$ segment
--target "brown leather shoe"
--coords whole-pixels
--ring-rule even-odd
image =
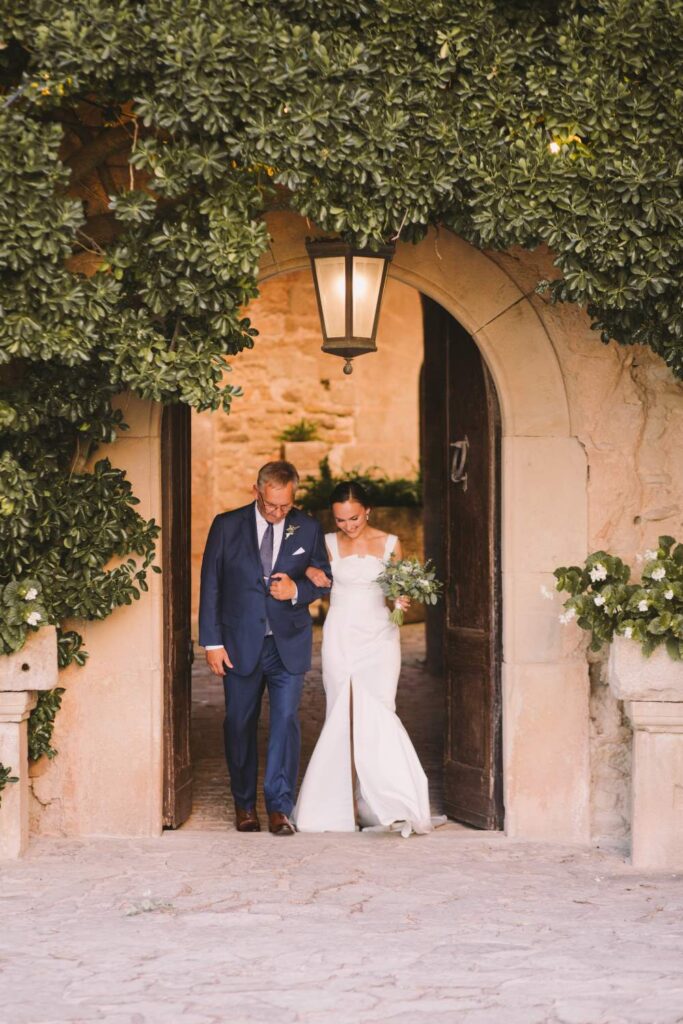
[[[288,816],[280,812],[273,812],[269,814],[269,829],[272,834],[279,836],[285,836],[294,835],[296,830],[295,827],[288,817]]]
[[[235,807],[236,825],[236,829],[241,832],[260,832],[261,828],[259,820],[255,809],[246,809]]]

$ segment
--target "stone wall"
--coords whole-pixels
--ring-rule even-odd
[[[585,450],[588,468],[588,550],[606,549],[637,566],[637,554],[654,545],[660,533],[683,537],[683,388],[658,356],[644,346],[601,345],[584,312],[573,305],[553,305],[533,291],[538,280],[556,276],[549,253],[541,249],[534,252],[488,253],[530,298],[550,337],[559,360],[567,390],[573,432]],[[630,832],[630,731],[621,703],[614,698],[605,682],[605,652],[591,663],[591,739],[591,829],[594,840],[620,841]],[[585,635],[573,625],[567,630],[576,634],[577,643],[585,643]]]
[[[586,636],[572,625],[561,630],[554,607],[540,597],[540,583],[552,584],[551,567],[603,546],[630,560],[664,532],[680,536],[683,487],[680,456],[683,420],[682,388],[657,356],[646,349],[601,346],[584,313],[571,306],[552,306],[533,293],[536,281],[553,273],[547,253],[481,254],[445,231],[415,246],[399,245],[393,267],[403,280],[444,303],[477,337],[498,384],[504,421],[503,467],[504,663],[504,748],[508,832],[515,837],[583,842],[588,836],[588,804],[594,838],[622,839],[628,829],[628,731],[598,667],[592,667],[592,695],[589,707]],[[378,355],[363,357],[350,381],[342,376],[339,361],[321,355],[315,308],[280,276],[263,285],[273,296],[269,314],[255,318],[263,333],[254,350],[234,360],[234,376],[248,391],[232,418],[195,416],[195,551],[201,548],[213,512],[249,499],[248,486],[260,461],[278,453],[277,432],[302,416],[330,419],[322,434],[343,465],[381,460],[367,455],[382,445],[383,459],[395,452],[399,461],[383,468],[403,473],[417,458],[417,387],[421,342],[404,330],[411,317],[419,324],[419,293],[389,281]],[[84,669],[70,668],[59,678],[66,691],[53,738],[60,756],[34,767],[34,831],[73,835],[152,835],[161,829],[163,705],[161,579],[154,576],[149,596],[84,629],[90,659]],[[159,409],[122,395],[130,431],[100,453],[128,471],[144,515],[160,517]],[[272,218],[273,247],[264,258],[264,272],[305,267],[303,239],[311,226],[280,212]],[[255,431],[260,431],[260,448],[249,449]],[[592,786],[588,800],[589,739]],[[256,395],[250,422],[245,410]],[[215,448],[221,470],[212,471]]]
[[[343,360],[324,354],[312,278],[307,271],[273,277],[262,285],[261,294],[247,311],[259,333],[254,349],[233,359],[230,381],[243,387],[245,396],[235,400],[230,414],[216,413],[193,414],[192,471],[193,504],[192,511],[193,615],[197,615],[197,591],[201,557],[211,519],[219,512],[240,506],[251,499],[251,489],[259,467],[267,460],[284,456],[294,462],[302,475],[317,474],[319,461],[327,454],[334,471],[375,466],[392,476],[415,475],[419,461],[419,378],[423,346],[420,293],[393,280],[387,283],[377,340],[378,351],[356,359],[352,376],[342,374]],[[282,445],[278,438],[283,429],[304,419],[318,423],[319,440]]]

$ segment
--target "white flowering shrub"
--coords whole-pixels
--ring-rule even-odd
[[[48,623],[48,616],[42,602],[42,585],[35,579],[29,578],[21,581],[13,580],[0,589],[0,649],[17,650],[23,645],[28,632]]]
[[[683,545],[670,536],[660,536],[657,550],[647,550],[640,559],[642,565],[640,582],[631,582],[631,568],[619,558],[602,551],[595,552],[587,558],[584,566],[559,567],[555,571],[557,591],[570,593],[559,620],[565,624],[574,619],[580,627],[591,632],[591,649],[598,650],[605,643],[610,643],[615,634],[640,643],[644,655],[648,656],[663,643],[669,655],[676,660],[683,658]]]

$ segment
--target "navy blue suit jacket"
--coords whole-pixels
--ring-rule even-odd
[[[237,673],[246,676],[255,669],[262,651],[267,616],[281,660],[289,673],[298,674],[306,672],[311,666],[312,623],[307,604],[329,593],[329,589],[316,588],[304,573],[310,564],[321,569],[332,578],[322,528],[316,520],[297,509],[292,509],[286,518],[282,542],[273,571],[288,574],[298,587],[297,604],[272,598],[265,587],[257,539],[255,504],[217,515],[210,529],[202,563],[199,618],[199,641],[201,645],[224,645]]]

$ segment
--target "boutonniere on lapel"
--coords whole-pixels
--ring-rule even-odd
[[[297,525],[290,524],[287,528],[285,532],[285,539],[291,538],[297,531],[300,527]]]

